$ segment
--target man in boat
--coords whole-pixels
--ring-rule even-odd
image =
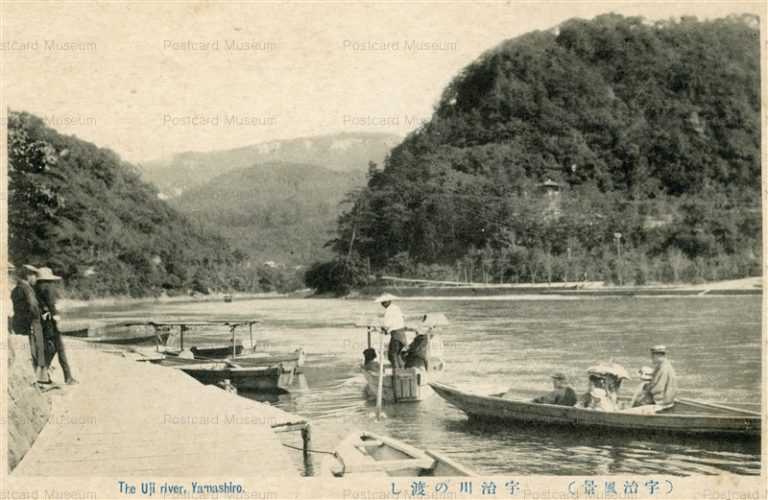
[[[533,399],[533,403],[554,404],[552,405],[574,406],[577,402],[577,397],[573,388],[571,387],[565,374],[558,372],[551,376],[554,390],[542,396]]]
[[[677,385],[676,374],[670,362],[667,358],[667,348],[663,345],[656,345],[651,348],[651,356],[654,367],[652,377],[646,388],[647,397],[651,399],[651,404],[662,405],[670,405],[674,403],[677,392]]]
[[[635,407],[655,404],[648,390],[649,385],[653,375],[653,368],[644,366],[638,372],[642,381],[641,385],[639,386],[634,395],[631,403],[631,407]]]
[[[12,329],[15,334],[28,336],[30,344],[33,367],[38,384],[51,384],[49,372],[45,362],[45,342],[43,336],[40,307],[33,287],[37,279],[36,268],[25,264],[18,272],[18,277],[16,285],[12,291],[11,296],[14,313],[12,323]]]
[[[66,354],[64,343],[58,325],[60,319],[56,305],[58,297],[56,287],[61,278],[55,275],[49,267],[42,267],[37,270],[37,278],[34,288],[40,306],[43,330],[47,345],[51,345],[46,355],[47,364],[49,367],[54,356],[58,354],[58,360],[63,372],[64,380],[67,385],[72,385],[78,383],[72,375]]]
[[[390,340],[388,350],[388,358],[393,368],[400,368],[404,367],[404,361],[402,355],[402,350],[406,347],[407,343],[406,330],[403,315],[399,307],[392,302],[397,298],[390,294],[383,294],[374,300],[381,304],[385,310],[382,325],[384,333],[390,335]]]

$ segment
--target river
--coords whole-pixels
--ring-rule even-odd
[[[278,397],[253,396],[313,420],[313,449],[329,450],[353,428],[389,435],[419,447],[436,450],[484,474],[524,475],[529,474],[640,474],[663,473],[680,475],[732,473],[760,474],[760,443],[719,441],[708,439],[667,437],[658,439],[565,430],[492,427],[469,423],[465,415],[435,395],[421,403],[385,406],[386,419],[378,422],[373,418],[375,407],[362,396],[365,382],[359,368],[366,342],[365,329],[357,326],[382,313],[380,305],[367,301],[351,300],[270,298],[230,302],[203,302],[145,305],[137,307],[76,311],[80,318],[260,318],[254,341],[261,350],[277,352],[303,348],[307,354],[304,388]],[[519,297],[513,300],[411,300],[399,302],[406,316],[443,311],[452,323],[442,328],[446,369],[439,380],[481,393],[500,392],[512,388],[524,398],[550,390],[552,371],[565,371],[580,394],[586,386],[586,368],[596,362],[612,360],[625,366],[634,375],[639,367],[650,364],[648,347],[665,343],[679,379],[681,396],[751,406],[760,404],[761,344],[761,298],[757,296],[713,297],[596,298]],[[625,383],[625,392],[634,391],[637,379]]]

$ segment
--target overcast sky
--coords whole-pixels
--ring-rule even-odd
[[[224,149],[276,139],[349,131],[389,132],[404,135],[429,116],[445,85],[464,67],[484,51],[507,39],[535,29],[548,29],[571,17],[589,18],[610,11],[656,19],[690,15],[706,18],[725,16],[730,13],[758,12],[759,3],[601,3],[413,4],[255,4],[167,3],[157,4],[115,3],[97,5],[28,3],[3,5],[1,51],[4,107],[37,113],[56,129],[113,149],[128,161],[139,162],[180,152]]]

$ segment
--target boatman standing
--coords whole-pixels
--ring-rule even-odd
[[[407,343],[405,324],[402,312],[398,306],[392,303],[397,298],[390,294],[383,294],[374,300],[381,304],[385,309],[382,325],[385,334],[390,334],[390,339],[388,353],[388,358],[392,366],[396,368],[400,368],[404,367],[404,363],[401,352],[406,347]]]
[[[651,380],[646,386],[647,398],[652,404],[661,405],[670,405],[674,403],[677,392],[677,382],[675,372],[670,362],[667,358],[667,348],[663,345],[656,345],[651,348],[651,356],[654,368]]]

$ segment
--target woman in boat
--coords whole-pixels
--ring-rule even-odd
[[[615,405],[604,389],[593,387],[590,391],[585,394],[582,398],[574,407],[601,411],[605,411],[609,412],[616,411],[616,407]]]
[[[653,398],[650,394],[648,387],[652,379],[653,373],[653,368],[645,366],[638,371],[642,382],[636,391],[631,402],[631,407],[635,407],[654,404]]]

